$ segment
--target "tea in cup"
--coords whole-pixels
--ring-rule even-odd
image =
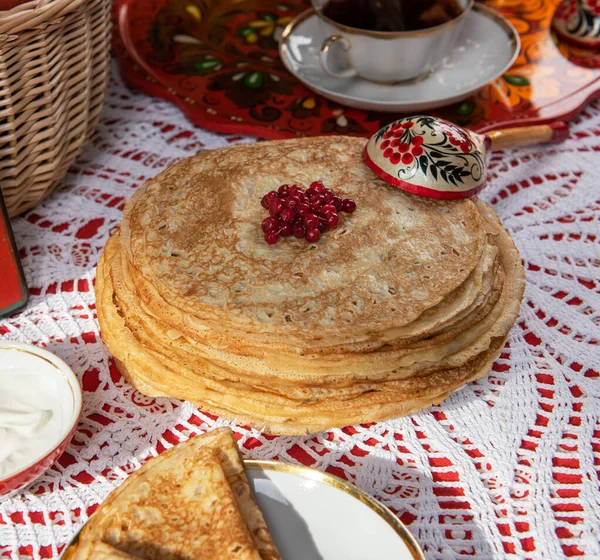
[[[468,12],[474,4],[474,0],[313,0],[313,5],[327,36],[321,47],[321,64],[328,74],[341,78],[359,77],[373,82],[394,83],[417,80],[426,76],[442,63],[451,51],[459,35]]]

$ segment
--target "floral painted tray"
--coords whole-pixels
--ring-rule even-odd
[[[118,0],[115,42],[122,75],[127,84],[146,93],[167,99],[180,107],[194,124],[217,132],[245,134],[272,139],[335,133],[369,136],[399,115],[357,110],[338,105],[314,93],[299,82],[285,69],[278,55],[278,39],[291,19],[309,6],[308,0]],[[467,100],[429,113],[478,131],[504,127],[544,123],[571,118],[590,100],[600,94],[600,52],[591,51],[562,42],[550,31],[550,22],[559,0],[490,0],[484,3],[508,18],[521,35],[521,53],[511,70]]]

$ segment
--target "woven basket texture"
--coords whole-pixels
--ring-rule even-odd
[[[104,101],[110,61],[110,0],[35,0],[0,13],[0,183],[9,215],[13,216],[32,208],[60,182],[70,165],[94,130]]]

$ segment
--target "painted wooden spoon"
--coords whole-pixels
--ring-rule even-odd
[[[546,142],[559,142],[568,137],[568,126],[561,122],[552,124],[502,129],[480,134],[469,131],[445,120],[429,116],[414,116],[401,119],[384,127],[369,139],[364,151],[365,162],[373,172],[386,182],[411,193],[432,198],[451,199],[464,198],[476,194],[485,184],[487,170],[486,151],[526,146]]]
[[[552,27],[557,34],[562,38],[583,47],[596,48],[600,46],[600,3],[596,0],[563,0],[557,8],[552,19]]]

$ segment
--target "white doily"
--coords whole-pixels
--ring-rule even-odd
[[[325,432],[312,437],[267,437],[253,430],[236,427],[245,456],[299,462],[344,477],[394,509],[416,537],[428,559],[600,557],[600,381],[600,239],[600,103],[595,103],[571,123],[572,138],[563,144],[492,154],[489,183],[481,197],[493,205],[518,245],[527,269],[527,288],[518,324],[512,329],[507,346],[489,376],[456,392],[441,406],[395,421]],[[55,193],[31,212],[12,221],[31,292],[31,302],[24,312],[0,322],[1,338],[44,345],[71,365],[84,384],[84,412],[76,437],[58,464],[22,493],[0,502],[0,558],[54,558],[104,498],[149,456],[192,433],[227,424],[183,402],[142,397],[121,379],[100,339],[92,289],[96,261],[111,231],[119,224],[123,203],[136,187],[168,165],[197,151],[254,140],[213,134],[191,126],[181,113],[166,102],[131,92],[120,83],[115,70],[98,130]]]

